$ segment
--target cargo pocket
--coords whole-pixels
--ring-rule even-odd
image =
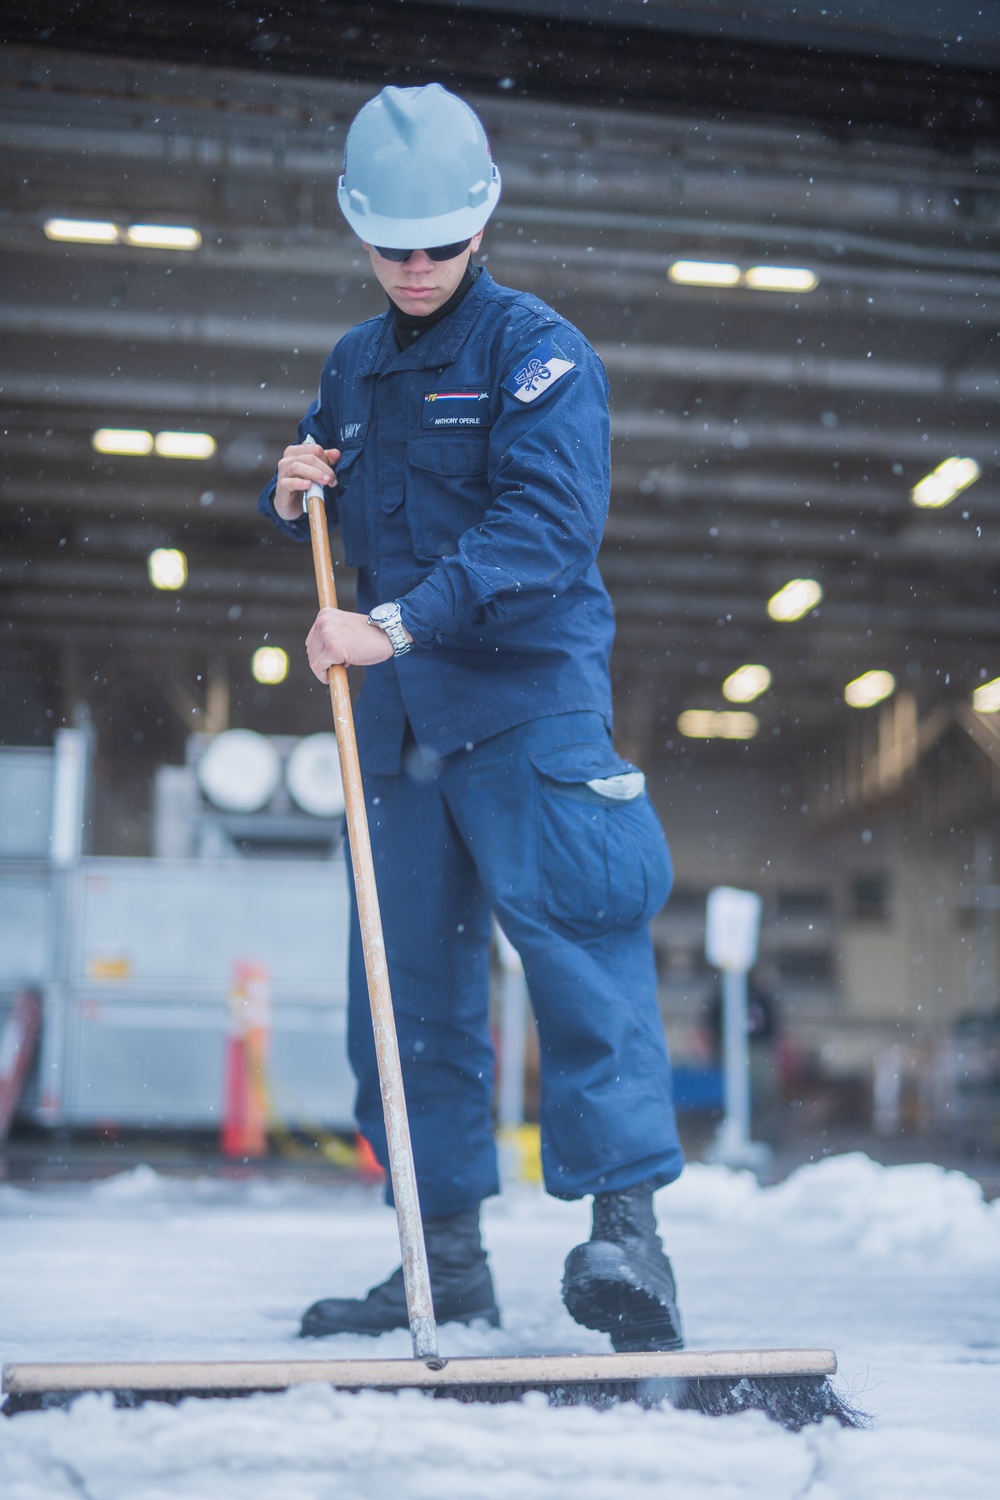
[[[481,519],[491,503],[492,495],[487,476],[488,445],[485,437],[464,434],[416,442],[409,449],[406,485],[406,512],[415,556],[427,562],[454,555],[461,536]]]
[[[539,778],[539,854],[542,903],[547,914],[570,933],[584,937],[616,929],[631,929],[649,920],[664,904],[672,886],[672,866],[666,839],[646,791],[643,773],[616,755],[610,745],[596,742],[537,752],[530,757]]]
[[[361,481],[363,466],[361,460],[363,448],[359,446],[344,449],[336,466],[337,484],[333,491],[340,524],[345,560],[352,567],[363,567],[368,562],[368,551],[362,495],[364,490]]]

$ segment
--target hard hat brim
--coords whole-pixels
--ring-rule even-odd
[[[425,249],[436,246],[453,244],[471,238],[482,230],[500,198],[501,184],[499,173],[494,164],[492,177],[484,201],[473,207],[462,208],[451,213],[434,217],[410,219],[393,218],[368,211],[359,211],[351,201],[343,175],[338,183],[338,204],[351,229],[366,243],[394,249]]]

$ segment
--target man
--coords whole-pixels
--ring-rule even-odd
[[[657,1236],[651,1194],[682,1170],[648,926],[671,888],[670,855],[638,770],[612,749],[609,668],[613,613],[595,561],[609,502],[609,423],[604,368],[579,331],[534,297],[502,287],[472,261],[501,188],[480,120],[462,101],[435,85],[385,90],[363,108],[349,130],[338,201],[389,300],[389,311],[348,333],[325,365],[318,394],[261,498],[261,510],[295,538],[307,537],[301,495],[314,480],[324,486],[330,523],[340,525],[346,561],[358,569],[357,612],[322,609],[306,641],[310,665],[322,682],[334,662],[369,668],[357,707],[357,727],[437,1319],[500,1322],[479,1228],[479,1203],[499,1190],[491,1113],[493,1059],[486,1015],[492,913],[523,958],[540,1035],[542,1160],[547,1191],[566,1200],[594,1194],[593,1236],[567,1258],[562,1297],[575,1320],[609,1333],[616,1350],[681,1346],[672,1270]],[[350,952],[349,1055],[358,1080],[357,1121],[384,1167],[388,1161],[356,911]],[[326,1298],[305,1312],[302,1335],[381,1331],[407,1325],[402,1273],[398,1270],[362,1300]]]

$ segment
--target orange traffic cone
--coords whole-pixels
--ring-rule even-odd
[[[234,965],[229,1001],[231,1026],[226,1042],[221,1147],[226,1156],[242,1159],[264,1157],[267,1153],[267,1099],[264,1073],[269,1039],[270,996],[268,971],[264,965],[239,959]]]
[[[376,1159],[372,1146],[362,1134],[358,1133],[356,1137],[356,1168],[362,1177],[372,1180],[383,1180],[385,1176],[384,1170]]]

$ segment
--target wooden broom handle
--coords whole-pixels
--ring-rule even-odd
[[[344,665],[334,665],[327,671],[343,784],[355,886],[373,1026],[410,1328],[415,1358],[438,1359],[437,1334],[387,966],[385,948],[347,674]],[[338,608],[325,507],[321,487],[313,484],[306,498],[319,607]]]

